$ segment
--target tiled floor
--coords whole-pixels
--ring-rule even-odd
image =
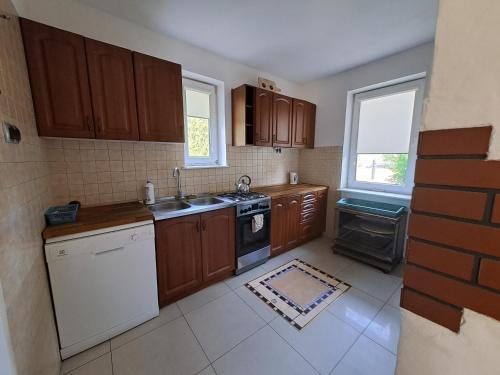
[[[272,374],[390,375],[394,374],[399,333],[399,294],[402,281],[398,274],[389,275],[332,253],[329,240],[320,238],[273,259],[258,268],[207,288],[161,310],[160,316],[113,339],[65,361],[62,368],[63,374],[80,375],[112,375],[201,374],[205,375]],[[264,303],[244,287],[245,283],[294,258],[299,258],[332,274],[353,286],[301,331],[296,330]]]

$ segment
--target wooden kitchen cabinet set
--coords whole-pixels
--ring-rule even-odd
[[[293,193],[289,195],[281,196],[272,199],[271,212],[271,256],[275,256],[292,249],[303,243],[321,235],[325,231],[326,218],[327,198],[328,188],[324,188],[298,194]]]
[[[181,65],[83,37],[79,35],[21,18],[21,25],[39,136],[58,137],[177,142],[184,142],[184,126]]]
[[[248,145],[280,147],[309,148],[314,148],[316,106],[309,102],[248,85],[242,85],[232,90],[232,122],[233,146],[244,146]]]
[[[212,283],[231,276],[235,268],[235,207],[158,221],[155,223],[158,285],[159,301],[160,307],[164,306]]]

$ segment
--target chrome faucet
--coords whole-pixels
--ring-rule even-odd
[[[178,167],[175,167],[173,170],[173,178],[174,176],[177,180],[177,194],[176,198],[179,199],[183,199],[184,197],[184,196],[181,190],[180,173],[180,171]]]

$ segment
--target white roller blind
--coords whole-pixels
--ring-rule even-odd
[[[404,92],[375,98],[362,100],[360,103],[357,154],[390,154],[409,153],[410,136],[412,124],[412,120],[416,90]]]
[[[202,92],[186,89],[186,104],[187,116],[196,117],[206,118],[206,119],[210,118],[210,94]]]

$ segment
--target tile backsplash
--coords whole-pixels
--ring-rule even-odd
[[[172,168],[184,166],[183,145],[170,143],[129,142],[94,140],[45,139],[48,149],[49,166],[51,178],[51,189],[57,200],[63,202],[76,199],[85,205],[103,204],[144,198],[144,184],[149,179],[154,183],[156,196],[175,195],[177,190],[176,180],[172,175]],[[185,194],[228,191],[234,189],[234,185],[239,176],[247,173],[252,179],[252,186],[270,185],[288,182],[288,171],[297,171],[299,167],[299,149],[282,149],[281,153],[275,153],[272,148],[256,147],[237,147],[227,146],[227,157],[228,167],[200,169],[181,169],[181,188]]]

